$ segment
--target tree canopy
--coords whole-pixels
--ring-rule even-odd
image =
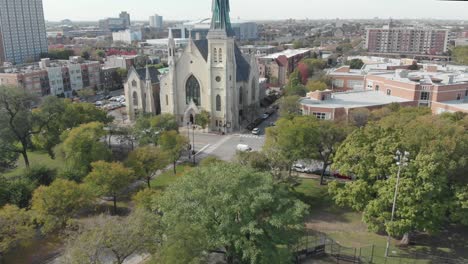
[[[139,179],[140,178],[145,179],[149,188],[151,187],[150,183],[152,179],[158,171],[164,169],[170,162],[169,158],[167,153],[163,152],[160,148],[152,146],[145,146],[139,148],[132,152],[131,152],[127,161],[127,166],[133,169]]]
[[[178,124],[174,116],[170,114],[163,114],[156,116],[141,116],[136,122],[134,130],[135,136],[138,141],[140,145],[145,145],[152,144],[157,145],[160,137],[163,132],[173,130],[178,131]]]
[[[159,140],[159,144],[161,148],[167,155],[170,160],[173,164],[174,174],[176,174],[176,168],[177,162],[180,158],[184,150],[188,150],[187,149],[189,142],[187,138],[181,135],[176,131],[165,131],[161,136]]]
[[[450,219],[466,223],[463,219],[467,219],[468,213],[466,206],[466,195],[462,194],[466,189],[467,183],[466,172],[468,168],[468,136],[464,126],[443,116],[432,116],[428,109],[404,108],[389,115],[376,122],[372,122],[363,128],[355,131],[348,137],[337,151],[334,168],[347,175],[354,175],[358,179],[341,187],[337,182],[330,185],[329,190],[338,204],[349,206],[356,210],[364,211],[364,221],[368,224],[370,229],[376,231],[387,231],[394,236],[399,236],[416,231],[437,231]],[[398,167],[395,163],[394,157],[396,150],[407,151],[411,153],[409,164],[402,169],[395,221],[390,223],[390,218]]]
[[[197,241],[189,242],[187,246],[197,244],[190,260],[203,256],[204,251],[213,251],[222,250],[225,254],[227,263],[235,263],[239,261],[251,263],[267,263],[278,262],[280,257],[278,245],[288,245],[295,241],[297,232],[303,229],[303,219],[307,212],[307,206],[293,197],[286,187],[274,184],[271,174],[258,172],[250,168],[232,164],[217,163],[212,165],[194,170],[190,172],[168,188],[161,199],[161,209],[163,213],[163,223],[168,235],[166,244],[176,245],[179,249],[172,252],[185,251],[189,250],[183,242],[187,235],[187,229]]]
[[[353,59],[349,61],[348,60],[347,65],[351,66],[350,67],[350,69],[360,69],[364,66],[364,62],[360,59]]]
[[[11,205],[6,205],[0,209],[0,259],[5,252],[21,243],[26,241],[34,236],[34,229],[31,217],[27,211]]]

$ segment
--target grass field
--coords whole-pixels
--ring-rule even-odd
[[[386,236],[378,235],[367,230],[367,226],[363,223],[361,214],[350,210],[338,207],[334,204],[329,195],[326,186],[320,186],[318,180],[310,179],[303,179],[301,183],[296,189],[299,198],[307,203],[311,206],[310,214],[306,225],[308,229],[324,233],[344,247],[371,249],[374,244],[375,263],[385,263],[384,255],[386,242]],[[437,236],[430,236],[426,234],[422,234],[412,238],[415,244],[406,248],[400,248],[395,246],[398,241],[392,240],[392,244],[391,253],[398,256],[419,255],[417,257],[431,255],[442,256],[447,258],[460,260],[460,263],[468,263],[468,228],[450,228]],[[440,263],[438,260],[422,259],[415,263]],[[414,263],[412,259],[402,258],[400,263]],[[387,261],[389,264],[394,262]]]
[[[176,181],[181,177],[194,168],[193,167],[193,166],[186,164],[181,164],[183,165],[178,165],[176,168],[177,173],[174,176],[173,170],[172,168],[164,172],[151,181],[151,187],[158,190],[163,190]]]
[[[51,159],[49,155],[45,152],[41,152],[37,151],[39,152],[29,152],[28,155],[31,167],[38,166],[45,166],[52,169],[56,169],[59,170],[65,166],[63,160],[57,157],[56,159]],[[3,174],[7,177],[11,177],[20,176],[25,168],[24,158],[21,155],[17,162],[17,166],[16,168],[5,173]]]

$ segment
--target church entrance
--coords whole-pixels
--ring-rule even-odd
[[[191,114],[190,115],[189,119],[190,117],[190,123],[193,124],[195,123],[194,116],[195,115]]]

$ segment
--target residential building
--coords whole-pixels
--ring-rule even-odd
[[[101,87],[103,91],[107,92],[115,90],[122,89],[123,87],[123,83],[122,78],[119,74],[118,69],[120,68],[116,67],[102,67],[101,72]]]
[[[288,83],[288,77],[297,67],[300,61],[305,58],[309,58],[311,55],[311,51],[308,49],[289,49],[284,51],[272,54],[258,58],[259,72],[261,78],[268,78],[271,83],[271,79],[277,80],[277,85],[282,86]]]
[[[468,46],[468,38],[459,38],[454,40],[455,44],[456,47],[463,46]]]
[[[142,39],[142,33],[140,30],[136,31],[134,30],[126,29],[126,30],[114,32],[112,33],[113,41],[116,42],[122,42],[127,44],[131,44],[136,41],[141,41]]]
[[[262,46],[250,45],[240,46],[242,53],[247,54],[251,54],[257,56],[264,56],[272,54],[278,51],[277,47],[275,46],[268,45]]]
[[[190,33],[192,34],[192,37],[199,39],[205,39],[210,29],[211,23],[211,18],[207,18],[205,19],[187,22],[176,26],[173,30],[173,34],[178,37],[183,38],[188,38]],[[249,40],[254,40],[258,39],[258,25],[254,22],[238,20],[234,20],[230,21],[236,40],[244,41]]]
[[[150,16],[149,20],[149,24],[151,28],[163,29],[163,17],[156,14],[157,15]]]
[[[0,69],[0,85],[9,85],[18,87],[29,91],[39,96],[55,95],[57,96],[62,95],[66,97],[71,97],[77,91],[86,88],[98,89],[101,84],[101,66],[99,62],[95,61],[86,61],[79,57],[71,57],[70,60],[58,60],[52,61],[48,59],[42,59],[39,63],[27,64],[19,66],[8,67]]]
[[[42,0],[0,0],[0,66],[5,62],[9,62],[15,64],[19,64],[36,61],[40,58],[40,54],[48,51],[48,44],[43,9]]]
[[[112,68],[116,67],[121,69],[130,70],[130,68],[136,64],[136,60],[142,56],[136,55],[115,55],[113,56],[108,56],[106,59],[105,63],[105,67]]]
[[[258,39],[258,27],[257,23],[249,21],[238,20],[235,20],[231,21],[233,31],[234,31],[237,40],[241,41],[256,40]]]
[[[440,55],[448,51],[449,34],[449,30],[444,29],[424,28],[399,28],[390,26],[386,26],[382,28],[371,28],[367,29],[366,40],[366,49],[371,53],[387,53],[410,54],[421,54]]]
[[[123,20],[124,24],[125,27],[128,28],[131,26],[130,14],[125,11],[123,11],[119,14],[119,18]]]
[[[124,11],[120,13],[118,18],[108,18],[100,20],[99,21],[99,28],[102,30],[109,31],[113,32],[120,31],[130,28],[131,24],[130,18],[130,14]]]

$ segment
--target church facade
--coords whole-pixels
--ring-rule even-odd
[[[238,130],[247,112],[259,107],[260,97],[259,76],[257,64],[255,57],[242,54],[235,42],[229,16],[229,0],[213,0],[211,29],[206,39],[190,39],[186,48],[179,53],[176,49],[175,43],[170,30],[168,58],[169,72],[160,76],[160,102],[161,112],[175,115],[181,127],[195,122],[197,117],[202,111],[206,111],[210,114],[211,120],[209,127],[211,131],[223,131],[230,132]]]

